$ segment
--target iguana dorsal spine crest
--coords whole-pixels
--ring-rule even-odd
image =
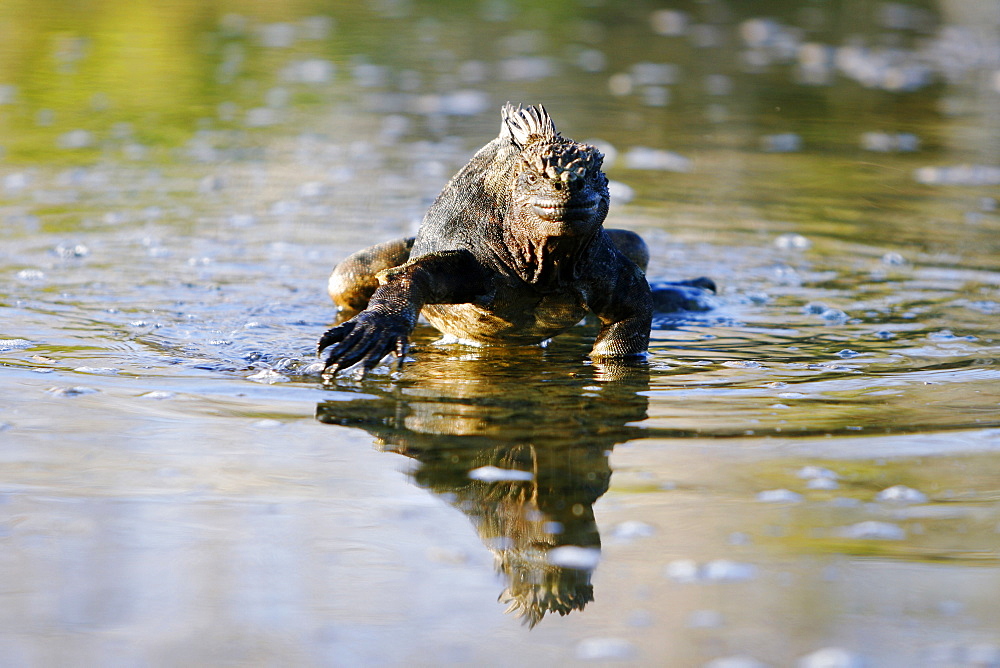
[[[518,149],[522,149],[532,143],[539,141],[552,142],[560,137],[553,121],[543,105],[531,106],[523,108],[519,105],[515,106],[508,102],[503,108],[502,115],[501,137],[508,137]]]

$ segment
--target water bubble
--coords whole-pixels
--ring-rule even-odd
[[[634,645],[626,640],[617,638],[589,638],[580,642],[575,649],[576,659],[590,661],[602,661],[625,660],[634,656],[636,652]]]
[[[688,618],[687,625],[691,628],[717,628],[723,625],[724,620],[723,616],[720,612],[713,610],[698,610],[692,612]]]
[[[21,172],[15,172],[5,176],[3,180],[3,186],[6,191],[10,193],[16,193],[22,191],[30,184],[31,180],[28,174]]]
[[[766,152],[796,152],[802,149],[802,140],[800,136],[794,133],[779,133],[781,134],[766,135],[761,137],[760,142],[761,149]]]
[[[885,489],[878,493],[875,500],[902,503],[927,503],[928,497],[921,492],[903,485],[896,485]]]
[[[270,107],[259,107],[248,110],[245,115],[244,122],[247,127],[264,127],[274,125],[279,122],[279,115],[277,111]]]
[[[631,69],[631,73],[632,81],[637,85],[652,85],[661,86],[674,84],[677,82],[679,69],[676,65],[669,63],[638,62],[634,64]]]
[[[581,570],[595,570],[600,560],[601,552],[599,548],[585,547],[570,545],[564,545],[547,550],[546,561],[553,565]]]
[[[469,471],[468,476],[470,479],[488,482],[509,481],[524,481],[531,480],[535,477],[531,472],[509,469],[504,469],[492,466],[485,466]]]
[[[784,249],[789,249],[803,250],[811,248],[812,242],[801,234],[791,233],[781,235],[776,238],[774,243],[777,248]]]
[[[301,22],[301,27],[302,39],[311,40],[322,40],[327,38],[333,30],[335,26],[335,22],[332,17],[321,15],[318,15],[305,18]]]
[[[643,522],[642,521],[626,521],[619,524],[613,529],[613,536],[617,539],[623,541],[630,541],[638,538],[642,538],[652,536],[655,532],[653,526]]]
[[[88,247],[82,244],[67,245],[59,244],[52,250],[56,255],[63,259],[78,258],[86,257],[90,252]]]
[[[770,503],[797,503],[802,501],[803,497],[798,493],[785,489],[775,489],[759,492],[756,497],[759,502]]]
[[[635,192],[633,188],[625,184],[618,181],[609,181],[608,185],[611,201],[619,203],[627,203],[632,201],[635,196]]]
[[[722,363],[721,366],[732,368],[763,368],[764,366],[761,362],[749,360],[735,360],[733,361],[727,361]]]
[[[731,78],[725,75],[719,74],[710,74],[705,79],[705,90],[709,95],[718,96],[723,96],[731,94],[733,89],[733,84]]]
[[[835,472],[829,469],[812,465],[808,465],[801,468],[796,474],[799,478],[806,479],[816,479],[821,478],[835,480],[839,478],[839,475]]]
[[[256,382],[267,384],[271,384],[281,382],[286,382],[291,379],[271,369],[263,369],[247,377],[247,379]]]
[[[558,70],[555,62],[551,59],[540,56],[520,56],[499,61],[498,68],[500,78],[505,81],[535,81],[554,76]]]
[[[655,107],[663,107],[669,105],[671,98],[671,94],[668,88],[661,86],[645,86],[642,93],[643,102],[646,106]]]
[[[665,576],[678,582],[687,583],[696,582],[699,578],[699,568],[696,561],[688,559],[679,559],[668,563],[664,570]]]
[[[836,529],[835,534],[843,538],[865,540],[902,540],[906,538],[906,531],[898,525],[877,521],[865,521]]]
[[[25,269],[17,272],[16,277],[20,280],[26,282],[38,282],[45,279],[45,273],[40,270],[34,269]]]
[[[827,478],[814,478],[807,481],[806,486],[808,489],[823,490],[833,490],[839,488],[839,483],[835,480]]]
[[[919,150],[920,142],[918,136],[908,133],[865,132],[860,136],[860,145],[863,150],[874,152],[913,152]]]
[[[295,43],[296,37],[296,28],[293,24],[287,23],[272,23],[262,25],[259,29],[259,38],[262,45],[269,48],[289,48]]]
[[[608,81],[608,88],[610,93],[615,96],[624,96],[630,94],[633,89],[633,81],[631,76],[625,73],[618,73],[611,76]]]
[[[717,559],[706,563],[702,570],[702,578],[709,581],[722,582],[742,581],[753,579],[757,573],[757,568],[755,565],[726,559]]]
[[[69,150],[86,148],[94,145],[94,137],[92,133],[86,130],[78,129],[64,133],[57,138],[57,145],[61,148]]]
[[[119,369],[108,367],[101,367],[82,366],[72,369],[76,372],[97,375],[116,375],[119,373]]]
[[[139,396],[143,398],[158,400],[162,400],[171,399],[175,397],[175,393],[167,391],[152,391]]]
[[[292,62],[282,71],[281,75],[284,80],[292,83],[311,84],[325,84],[333,80],[336,70],[334,62],[323,59],[314,58]]]
[[[972,335],[961,336],[955,335],[950,329],[943,329],[936,332],[932,332],[927,335],[927,339],[933,341],[955,341],[959,340],[974,341],[978,338]]]
[[[965,186],[988,185],[1000,185],[1000,167],[981,165],[959,165],[955,166],[936,167],[930,166],[919,168],[914,174],[915,180],[921,183],[931,185],[958,185]]]
[[[46,392],[54,396],[67,397],[73,397],[97,393],[100,392],[96,389],[84,386],[74,386],[72,387],[53,387],[46,390]]]
[[[631,148],[624,156],[625,166],[631,169],[646,170],[657,170],[679,172],[690,172],[693,164],[690,159],[676,153],[669,151],[639,146]]]
[[[826,647],[818,650],[800,658],[797,664],[797,668],[863,668],[864,662],[856,655],[841,647]]]
[[[767,664],[765,664],[749,656],[743,655],[735,655],[715,659],[704,664],[701,668],[768,668]]]
[[[845,323],[849,318],[848,314],[840,309],[828,308],[819,315],[825,320],[831,323]]]
[[[607,57],[601,50],[592,49],[583,49],[577,54],[576,61],[578,67],[584,71],[593,73],[605,71],[607,64]]]
[[[450,115],[471,116],[481,113],[490,107],[490,98],[488,94],[482,91],[466,89],[449,92],[443,96],[442,111]]]
[[[32,347],[34,344],[26,339],[16,338],[14,339],[0,339],[0,351],[23,350]]]
[[[653,31],[660,35],[667,36],[683,36],[687,31],[689,19],[688,15],[684,12],[676,10],[659,10],[653,12],[650,18]]]

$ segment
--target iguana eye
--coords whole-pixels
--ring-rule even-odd
[[[525,176],[526,182],[529,184],[535,184],[538,180],[538,176],[532,172],[527,172]]]

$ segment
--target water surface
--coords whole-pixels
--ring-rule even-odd
[[[996,11],[964,3],[475,3],[164,3],[154,6],[105,0],[71,8],[55,1],[0,6],[0,458],[0,654],[5,665],[339,665],[540,664],[577,659],[659,665],[941,665],[1000,665],[1000,563],[1000,340],[1000,46]],[[332,264],[365,244],[410,234],[447,178],[497,132],[502,103],[544,103],[565,135],[601,145],[614,195],[609,224],[641,232],[652,248],[651,279],[712,276],[722,287],[714,311],[657,319],[647,365],[623,370],[586,361],[594,327],[584,324],[542,348],[497,350],[435,345],[435,332],[419,327],[411,365],[323,388],[316,374],[314,342],[335,317],[324,286]]]

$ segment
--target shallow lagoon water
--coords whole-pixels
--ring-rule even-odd
[[[555,3],[544,9],[494,2],[471,6],[386,2],[347,7],[289,3],[253,12],[226,4],[174,3],[149,13],[109,0],[85,14],[42,3],[0,9],[3,33],[26,36],[0,46],[0,435],[4,473],[0,488],[0,653],[6,665],[334,665],[541,664],[570,660],[649,665],[1000,665],[1000,569],[998,330],[1000,263],[997,17],[963,4],[753,7],[745,4]],[[314,372],[313,342],[334,317],[324,286],[332,264],[362,245],[410,233],[440,186],[497,130],[499,106],[507,100],[545,103],[567,136],[601,142],[616,191],[609,224],[642,232],[652,246],[651,279],[713,276],[722,288],[713,312],[658,319],[647,366],[622,372],[585,361],[593,329],[582,325],[543,348],[503,351],[436,345],[432,330],[419,329],[411,365],[323,388]]]

